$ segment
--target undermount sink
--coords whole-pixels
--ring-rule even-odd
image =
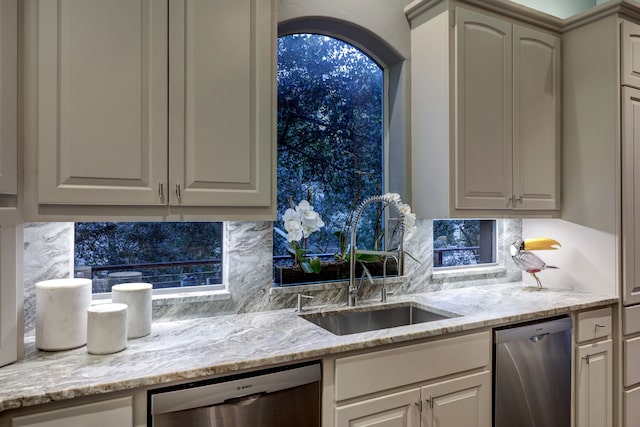
[[[410,304],[405,305],[383,306],[377,306],[364,309],[356,308],[348,310],[328,313],[320,313],[300,315],[306,320],[311,322],[336,335],[345,335],[357,333],[435,321],[449,318],[458,317],[458,315],[451,313],[437,312]]]

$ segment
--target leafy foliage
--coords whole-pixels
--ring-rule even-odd
[[[478,248],[480,245],[480,220],[468,220],[433,220],[434,253],[438,253],[438,250],[460,248]],[[477,264],[476,258],[477,250],[462,249],[460,250],[451,250],[443,251],[442,256],[442,264],[434,266],[451,266]]]
[[[296,201],[307,199],[322,216],[327,226],[315,234],[308,248],[310,253],[338,253],[341,249],[336,233],[346,233],[350,225],[352,211],[368,196],[383,193],[383,73],[379,66],[369,57],[353,46],[337,39],[317,34],[294,34],[278,38],[278,120],[277,124],[278,152],[278,219],[290,205],[290,198]],[[374,230],[380,226],[381,213],[371,208],[361,220],[359,239],[363,247],[373,247]],[[274,241],[274,255],[286,255],[287,242],[275,234]]]
[[[178,261],[222,259],[222,222],[176,223],[157,222],[153,223],[122,223],[88,222],[75,224],[75,265],[97,267],[108,265],[124,265]],[[164,281],[177,280],[202,276],[206,273],[210,275],[219,276],[220,263],[216,263],[215,272],[210,265],[183,267],[160,268],[153,272],[145,271],[145,276],[162,277]]]

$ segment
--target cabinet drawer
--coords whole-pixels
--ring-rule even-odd
[[[450,338],[402,347],[345,357],[337,359],[335,363],[335,400],[339,401],[384,390],[424,381],[464,371],[487,366],[491,364],[491,336],[489,331],[485,332]]]
[[[35,414],[16,417],[12,418],[11,427],[52,427],[75,426],[110,427],[112,426],[133,427],[133,409],[131,396],[103,401],[79,405],[62,409],[53,410],[40,412]]]
[[[624,404],[623,412],[624,416],[623,425],[625,427],[634,427],[640,418],[640,387],[623,392],[623,406]]]
[[[586,341],[609,336],[612,332],[612,311],[610,307],[577,313],[577,327],[576,340],[578,343]]]
[[[631,386],[636,384],[640,384],[640,337],[637,338],[624,340],[623,345],[624,369],[624,386],[626,387]]]
[[[626,307],[623,310],[623,334],[628,335],[640,332],[640,305],[636,305],[638,306]]]

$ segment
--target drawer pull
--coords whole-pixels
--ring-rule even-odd
[[[601,324],[595,324],[594,331],[594,332],[597,336],[598,332],[598,330],[602,328],[606,328],[608,326]]]

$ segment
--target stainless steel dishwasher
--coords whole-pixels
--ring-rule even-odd
[[[559,319],[494,330],[494,427],[570,427],[571,411],[571,318],[565,317]]]
[[[315,362],[257,371],[148,391],[148,426],[159,427],[257,427],[304,427],[320,426],[320,389],[321,371],[319,362]]]

